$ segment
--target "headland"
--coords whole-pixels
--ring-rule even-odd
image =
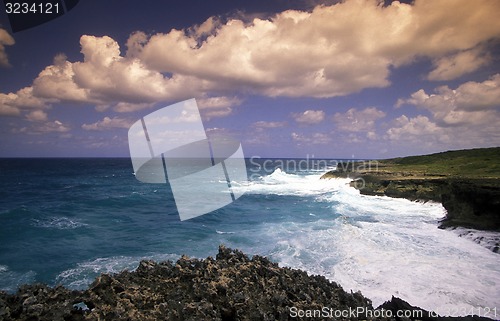
[[[450,151],[428,155],[407,157],[379,160],[344,162],[338,164],[336,169],[326,173],[320,178],[353,178],[351,185],[359,189],[361,194],[405,198],[410,200],[431,201],[441,202],[447,213],[446,217],[442,220],[440,227],[461,227],[485,230],[500,231],[500,147]]]

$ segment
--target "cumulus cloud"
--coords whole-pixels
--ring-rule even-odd
[[[140,103],[161,101],[173,96],[180,90],[180,86],[193,87],[185,82],[186,78],[174,76],[170,79],[165,77],[159,72],[146,68],[139,59],[127,59],[121,56],[118,43],[109,37],[82,36],[80,41],[85,61],[73,63],[72,69],[74,73],[73,78],[75,84],[89,92],[90,98],[101,100],[120,101]]]
[[[287,125],[287,122],[285,121],[278,122],[276,121],[259,121],[253,123],[252,126],[253,127],[260,129],[278,128],[283,127]]]
[[[419,115],[413,118],[410,118],[405,115],[403,115],[394,120],[396,127],[393,127],[387,130],[387,135],[390,140],[401,140],[410,139],[414,136],[418,136],[421,138],[425,136],[441,137],[444,131],[441,129],[427,117],[422,115]]]
[[[66,56],[62,54],[58,54],[54,59],[53,65],[50,65],[40,72],[38,76],[34,81],[32,87],[29,87],[35,97],[50,98],[56,101],[83,102],[99,103],[99,100],[93,100],[90,96],[89,90],[81,87],[76,83],[74,81],[75,73],[73,69],[73,63],[67,61]]]
[[[455,89],[451,89],[447,86],[443,86],[436,88],[434,94],[428,94],[422,89],[415,92],[408,98],[398,100],[397,106],[404,104],[410,104],[430,111],[440,126],[452,126],[479,125],[496,121],[498,116],[498,110],[500,107],[500,74],[496,74],[486,81],[478,82],[469,81],[459,86]]]
[[[155,104],[153,103],[134,103],[122,102],[118,102],[113,108],[114,111],[122,113],[125,112],[131,112],[146,109],[151,107]],[[105,106],[100,105],[102,110],[99,110],[99,106],[95,106],[98,110],[99,111],[103,111],[109,107],[109,105],[103,105]]]
[[[0,94],[0,116],[17,116],[21,114],[20,109],[12,106],[10,106],[2,103],[2,95],[4,94]]]
[[[451,80],[472,72],[487,64],[491,61],[491,57],[483,52],[481,48],[476,48],[474,49],[462,51],[452,55],[439,58],[433,62],[435,68],[428,74],[428,79],[434,81],[440,81]]]
[[[65,124],[58,120],[53,121],[38,121],[31,126],[27,127],[16,128],[11,131],[14,133],[23,133],[35,135],[39,134],[52,133],[61,133],[61,134],[69,132],[71,129],[70,125]]]
[[[325,118],[325,112],[321,110],[307,110],[302,113],[292,113],[292,117],[300,124],[304,124],[309,125],[316,124],[322,122]]]
[[[482,82],[467,82],[452,90],[447,86],[438,87],[433,94],[429,94],[422,90],[415,92],[408,98],[399,100],[397,105],[408,104],[414,105],[430,113],[431,117],[421,115],[414,117],[400,116],[386,133],[386,138],[394,141],[433,144],[448,144],[442,146],[454,146],[458,148],[466,148],[482,146],[497,146],[500,142],[500,130],[498,126],[500,122],[500,75],[498,74]]]
[[[55,101],[52,99],[46,99],[38,97],[33,94],[33,87],[26,87],[19,90],[15,93],[11,93],[7,94],[0,93],[0,115],[5,115],[9,116],[16,115],[21,115],[21,110],[30,109],[45,109],[50,106],[50,102]]]
[[[203,117],[210,119],[214,117],[221,117],[226,116],[232,113],[232,108],[241,104],[242,102],[241,98],[235,97],[220,96],[216,97],[212,97],[197,99],[198,106],[201,110]]]
[[[368,107],[360,111],[359,109],[353,108],[350,109],[344,113],[334,113],[333,120],[336,125],[336,128],[341,131],[354,132],[367,131],[365,132],[373,131],[375,127],[375,122],[381,118],[385,117],[386,113],[374,107]],[[373,138],[373,133],[369,135]]]
[[[292,132],[291,135],[292,140],[296,142],[298,145],[309,144],[319,145],[331,143],[332,139],[328,134],[317,132],[318,133],[306,134],[302,134],[294,132]]]
[[[202,41],[195,34],[176,29],[166,34],[153,35],[142,47],[139,55],[146,65],[161,71],[195,76],[218,88],[250,88],[254,91],[269,96],[300,96],[329,97],[354,93],[365,88],[388,86],[389,66],[399,66],[419,56],[438,57],[461,50],[474,48],[486,40],[500,36],[500,24],[495,14],[500,8],[500,4],[495,1],[417,1],[412,5],[395,2],[385,8],[376,1],[364,1],[352,0],[329,6],[318,6],[311,12],[289,10],[278,14],[266,20],[257,18],[248,24],[236,19],[209,29],[212,34]],[[206,22],[211,25],[211,19]]]
[[[86,130],[104,130],[116,128],[130,128],[133,122],[131,120],[118,117],[114,117],[112,118],[108,117],[104,117],[103,119],[94,123],[90,124],[84,124],[83,123],[82,128]]]
[[[6,67],[10,66],[10,63],[9,63],[7,54],[5,50],[5,46],[10,46],[15,44],[15,40],[14,39],[5,29],[1,28],[0,29],[0,67]]]
[[[215,109],[231,107],[239,105],[242,103],[242,100],[236,97],[232,97],[221,96],[217,97],[211,97],[207,98],[197,99],[197,103],[200,108],[202,109],[206,109],[211,108]]]
[[[43,121],[47,121],[48,117],[47,113],[45,111],[41,110],[36,110],[27,114],[26,117],[29,121],[37,121],[35,122]]]
[[[192,83],[189,76],[175,75],[169,78],[165,77],[159,72],[147,68],[139,59],[123,57],[117,42],[108,36],[98,37],[83,35],[80,40],[82,51],[84,58],[82,62],[71,62],[63,55],[56,56],[53,64],[45,68],[34,81],[32,87],[28,87],[37,99],[50,99],[54,102],[64,101],[90,103],[95,104],[98,110],[104,110],[112,106],[115,111],[122,112],[128,112],[150,107],[153,103],[167,100],[188,98],[200,92],[199,87]]]
[[[44,124],[38,128],[38,131],[43,132],[55,132],[64,133],[70,131],[71,128],[67,125],[63,124],[60,120],[56,120],[52,122],[48,122]]]
[[[38,104],[40,109],[59,102],[81,102],[95,104],[98,110],[112,108],[119,112],[135,111],[161,101],[169,102],[193,97],[225,97],[229,91],[271,96],[306,97],[331,97],[351,94],[367,88],[379,88],[389,86],[389,69],[413,62],[416,57],[427,57],[434,60],[436,66],[428,78],[437,80],[448,79],[475,70],[487,62],[487,41],[500,38],[500,20],[496,18],[500,5],[497,0],[439,0],[429,1],[417,0],[410,5],[395,1],[385,7],[379,0],[348,0],[332,5],[320,5],[309,11],[288,10],[266,18],[255,17],[252,21],[235,18],[225,21],[212,17],[199,25],[149,36],[140,31],[132,34],[127,41],[125,53],[114,39],[107,36],[98,37],[89,35],[82,36],[80,42],[83,61],[70,62],[63,54],[56,56],[53,63],[42,70],[31,86],[24,89],[32,98],[20,99],[20,92],[0,95],[0,113],[12,115],[19,114],[21,109]],[[212,117],[231,114],[231,106],[209,109]],[[14,42],[4,32],[0,36],[4,45]],[[207,106],[218,104],[207,98]]]

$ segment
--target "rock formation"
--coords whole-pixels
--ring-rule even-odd
[[[360,293],[345,292],[339,285],[321,276],[311,276],[303,271],[280,267],[264,257],[256,256],[250,259],[241,252],[221,246],[215,260],[211,257],[201,260],[183,257],[175,263],[165,262],[142,261],[134,272],[124,271],[115,275],[102,274],[85,291],[72,291],[60,286],[53,288],[38,284],[22,286],[16,294],[0,293],[0,320],[142,320],[302,320],[306,319],[369,320],[460,320],[461,318],[445,319],[436,317],[423,310],[419,317],[395,318],[397,309],[420,310],[397,298],[387,302],[378,310],[374,310],[370,301]],[[489,320],[475,317],[465,320]],[[307,318],[315,313],[319,317]],[[364,311],[357,314],[349,311]]]
[[[441,223],[441,227],[462,227],[486,230],[500,231],[500,167],[498,163],[500,159],[500,148],[481,149],[447,152],[429,155],[377,161],[366,166],[365,162],[354,162],[340,163],[336,170],[325,173],[321,178],[346,177],[353,179],[352,186],[358,188],[362,194],[405,198],[411,200],[434,201],[441,202],[448,213]]]

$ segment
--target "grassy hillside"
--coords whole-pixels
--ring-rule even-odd
[[[380,169],[384,171],[399,172],[411,172],[415,174],[423,174],[427,176],[447,176],[467,178],[500,178],[500,146],[493,148],[485,148],[465,150],[450,151],[427,155],[419,156],[414,156],[384,160],[380,161],[379,165],[381,165]]]

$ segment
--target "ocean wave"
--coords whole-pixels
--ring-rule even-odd
[[[482,231],[473,229],[469,229],[460,227],[455,228],[449,229],[459,236],[472,241],[496,253],[500,253],[500,232],[490,231]]]
[[[335,188],[337,193],[323,193],[319,198],[331,204],[332,220],[324,219],[300,224],[280,223],[272,224],[259,233],[269,235],[276,247],[269,252],[273,259],[284,265],[305,270],[313,274],[320,274],[340,284],[347,290],[360,291],[372,300],[375,307],[394,295],[429,310],[450,309],[460,305],[469,308],[484,306],[499,307],[496,298],[500,297],[500,269],[497,255],[465,239],[457,238],[456,232],[437,229],[439,220],[444,216],[445,210],[441,204],[431,202],[423,203],[387,197],[376,197],[362,195],[352,187],[337,181]],[[462,236],[485,242],[487,233],[468,233]],[[338,214],[340,219],[333,219],[334,214]]]
[[[221,235],[228,234],[235,234],[235,232],[228,232],[216,230],[216,233]]]
[[[301,213],[310,217],[310,208],[315,208],[314,213],[322,213],[312,220],[307,220],[294,216],[284,221],[271,222],[260,225],[259,229],[246,234],[250,239],[254,239],[260,253],[268,256],[282,265],[305,270],[313,274],[320,274],[340,284],[347,290],[360,291],[372,300],[376,307],[394,295],[428,310],[447,309],[463,306],[468,308],[489,306],[499,308],[497,299],[500,295],[500,268],[498,264],[498,255],[466,239],[470,238],[483,245],[494,246],[496,239],[484,233],[467,231],[462,233],[463,239],[456,237],[459,232],[438,229],[439,221],[447,214],[442,204],[434,202],[414,202],[407,199],[361,195],[359,191],[349,185],[350,179],[319,180],[320,174],[311,173],[307,175],[291,174],[278,169],[268,176],[257,177],[250,182],[247,193],[267,197],[261,200],[261,208],[267,208],[265,199],[276,200],[283,195],[303,196],[307,202],[288,204],[283,203],[283,211],[290,211],[292,206],[295,213],[298,206],[304,206]],[[312,207],[310,200],[321,203],[320,207]],[[265,236],[264,240],[256,235]]]
[[[28,284],[34,282],[36,278],[36,272],[32,271],[23,272],[19,272],[10,270],[8,266],[0,265],[0,291],[10,292],[11,293],[16,292],[19,287],[24,284]]]
[[[264,176],[251,177],[251,181],[243,186],[234,185],[233,189],[244,192],[247,194],[272,195],[314,196],[319,196],[324,193],[329,193],[338,190],[339,186],[347,184],[350,180],[346,179],[319,180],[322,174],[318,173],[303,175],[288,173],[283,171],[279,168],[276,168],[271,174]]]
[[[32,226],[42,228],[52,228],[64,230],[73,229],[88,226],[88,224],[66,217],[51,217],[43,219],[32,219]]]
[[[72,289],[82,289],[90,285],[97,276],[103,273],[112,274],[118,273],[124,270],[134,271],[137,267],[140,261],[145,259],[159,261],[176,260],[181,256],[176,254],[156,254],[149,256],[118,256],[99,258],[78,263],[75,268],[68,269],[58,274],[55,280],[55,284],[61,284]]]

